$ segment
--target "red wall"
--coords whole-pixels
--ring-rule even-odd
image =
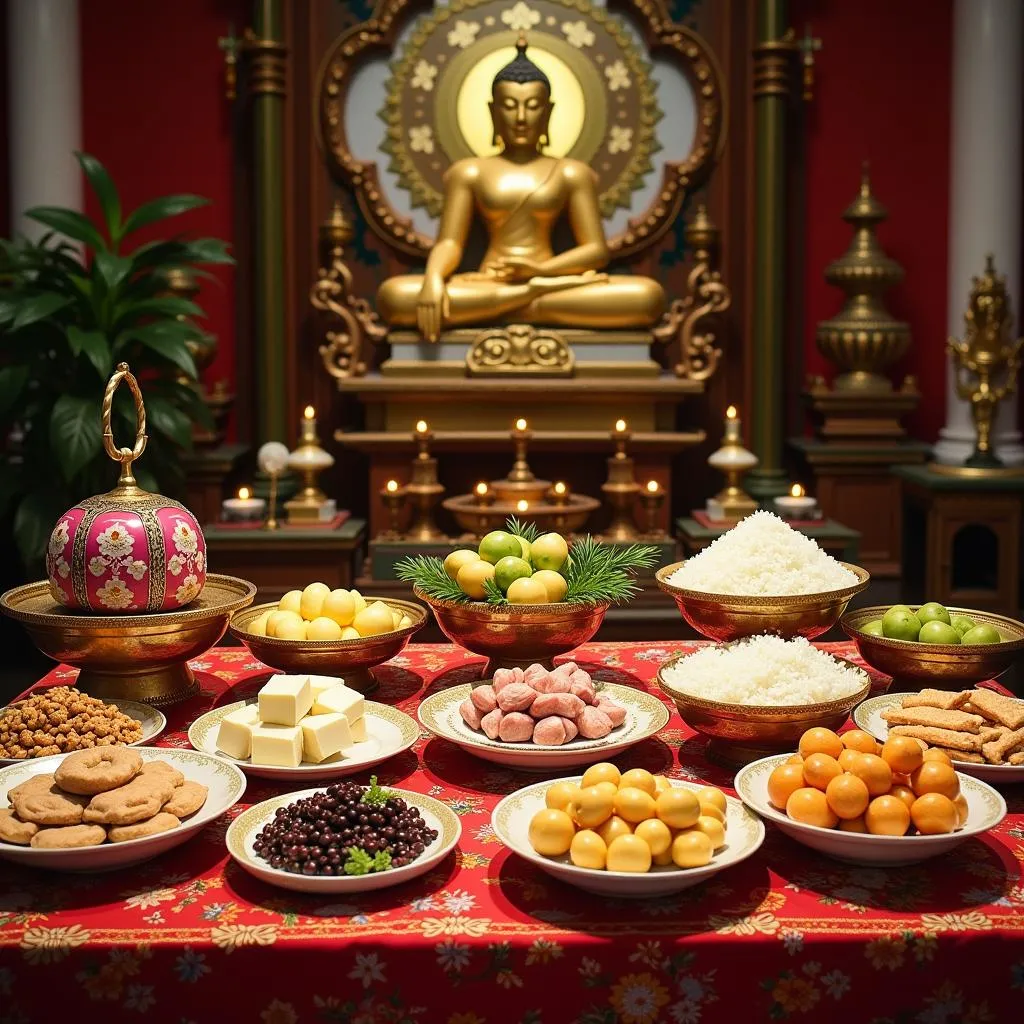
[[[815,325],[839,311],[843,292],[824,283],[825,265],[845,251],[852,234],[840,215],[857,194],[861,162],[869,159],[873,191],[889,210],[889,219],[877,232],[885,251],[904,266],[906,278],[885,295],[891,313],[911,325],[912,347],[893,375],[915,374],[923,399],[909,426],[916,437],[933,442],[945,419],[947,248],[952,49],[952,0],[793,0],[790,21],[800,35],[807,24],[823,44],[816,56],[815,94],[807,115],[806,188],[805,346],[807,373],[829,373],[814,343]]]

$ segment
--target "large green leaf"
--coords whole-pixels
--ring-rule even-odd
[[[190,451],[192,445],[192,421],[184,411],[165,398],[152,396],[147,403],[147,416],[149,424],[180,447]]]
[[[203,309],[189,300],[173,296],[163,296],[138,300],[119,302],[114,315],[115,323],[119,328],[146,316],[163,317],[192,316],[205,316]]]
[[[67,329],[68,344],[75,357],[83,352],[95,368],[101,380],[106,381],[110,375],[112,366],[112,354],[105,335],[100,331],[85,331],[73,325]]]
[[[106,242],[91,220],[82,214],[75,211],[59,207],[42,206],[29,209],[24,215],[73,239],[83,242],[97,250],[107,249]]]
[[[229,264],[234,263],[234,259],[226,252],[226,243],[221,240],[213,238],[184,239],[178,238],[147,243],[132,251],[131,256],[135,267],[180,266],[198,263],[214,264],[218,263]]]
[[[95,257],[95,267],[104,282],[109,293],[114,293],[130,274],[134,268],[130,257],[119,256],[109,251],[99,251]]]
[[[167,196],[152,200],[141,205],[128,216],[124,224],[123,235],[127,235],[147,225],[163,219],[179,215],[196,208],[208,205],[209,200],[199,196],[187,194]]]
[[[0,325],[7,323],[14,319],[19,307],[21,296],[16,293],[9,291],[4,291],[0,296]]]
[[[18,308],[10,328],[13,332],[47,317],[70,304],[74,300],[69,296],[55,292],[44,292],[36,295],[25,296],[18,302]]]
[[[14,404],[21,394],[29,375],[28,367],[24,365],[13,364],[0,368],[0,415],[5,414]]]
[[[193,358],[186,345],[183,338],[167,334],[156,334],[152,333],[140,334],[134,334],[128,335],[134,338],[194,379],[197,377],[197,371]]]
[[[100,203],[106,223],[108,234],[115,245],[121,232],[121,207],[120,200],[116,187],[103,165],[94,157],[87,153],[76,152],[76,157]]]
[[[35,573],[41,571],[47,543],[58,516],[66,509],[60,506],[57,497],[51,489],[46,488],[42,481],[38,481],[38,488],[27,494],[19,504],[15,514],[13,529],[15,540],[25,568]]]
[[[63,393],[55,403],[50,419],[51,447],[59,462],[65,479],[71,482],[88,462],[98,454],[102,446],[102,433],[99,401]]]

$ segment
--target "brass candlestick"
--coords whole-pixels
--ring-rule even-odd
[[[334,464],[334,458],[320,447],[316,429],[315,411],[312,406],[307,406],[304,412],[301,428],[300,444],[289,456],[288,467],[300,474],[303,480],[303,487],[294,498],[285,503],[288,522],[309,523],[321,522],[334,517],[334,504],[317,485],[317,479],[320,473]]]
[[[743,447],[740,438],[740,421],[734,406],[729,406],[726,415],[726,430],[722,445],[708,459],[708,464],[722,472],[726,479],[726,487],[706,503],[709,518],[719,521],[737,521],[756,510],[758,505],[741,487],[742,476],[759,463],[757,457]]]
[[[658,517],[665,498],[665,492],[655,480],[650,480],[640,493],[640,499],[644,510],[645,522],[645,538],[655,540],[663,540],[667,534],[659,525]]]
[[[635,540],[638,534],[633,513],[635,498],[641,489],[634,476],[634,461],[626,452],[626,445],[631,435],[624,420],[618,420],[612,435],[616,448],[615,454],[608,459],[608,479],[601,487],[612,509],[612,520],[604,535],[609,539],[618,542],[627,542]]]
[[[387,510],[389,524],[388,529],[379,534],[377,539],[393,541],[402,539],[401,526],[401,514],[406,501],[406,491],[394,480],[389,480],[379,494]]]
[[[494,493],[498,502],[507,503],[514,503],[522,499],[532,502],[541,502],[551,485],[549,481],[537,479],[527,461],[528,444],[533,435],[525,418],[517,418],[510,433],[514,448],[514,464],[505,479],[491,482],[491,489]]]
[[[439,483],[437,475],[437,460],[429,454],[429,443],[433,436],[426,422],[422,420],[417,423],[413,436],[419,450],[411,465],[411,480],[403,489],[413,504],[413,522],[406,537],[419,541],[431,541],[441,539],[443,535],[434,522],[433,510],[445,488]]]
[[[264,525],[264,529],[273,530],[278,529],[279,523],[277,517],[278,478],[280,474],[288,465],[289,453],[285,445],[279,442],[266,442],[259,450],[257,454],[257,464],[260,471],[270,478],[270,489],[268,503],[268,515]]]

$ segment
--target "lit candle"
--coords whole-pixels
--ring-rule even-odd
[[[313,406],[307,405],[304,410],[304,418],[308,420],[315,420],[315,410]]]
[[[241,487],[237,493],[237,497],[224,500],[222,504],[222,520],[227,521],[257,521],[262,519],[265,513],[266,503],[264,499],[252,497],[249,487]]]
[[[565,482],[559,481],[554,484],[551,489],[551,497],[554,504],[560,506],[564,506],[568,503],[570,492],[569,486]]]
[[[647,482],[646,488],[647,492],[653,495],[658,493],[660,488],[658,482],[655,480],[651,480]]]
[[[474,489],[474,498],[477,505],[485,505],[490,503],[491,497],[490,488],[486,482],[481,481],[477,483]]]
[[[394,494],[399,490],[399,485],[397,481],[393,479],[389,479],[386,483],[385,487],[387,492],[390,494]]]
[[[300,426],[300,441],[307,444],[316,442],[316,430],[317,422],[315,416],[315,408],[311,405],[307,405],[304,410],[302,420]]]
[[[616,421],[614,430],[618,434],[622,434],[626,432],[627,428],[627,422],[621,418]]]
[[[740,428],[741,424],[738,416],[736,407],[733,405],[729,405],[726,411],[725,431],[724,440],[727,443],[740,443]]]
[[[777,497],[775,503],[777,509],[790,518],[797,518],[809,516],[816,506],[816,501],[813,497],[806,495],[804,488],[800,484],[796,483],[791,486],[789,495]]]
[[[518,513],[526,513],[529,509],[529,502],[525,499],[520,499],[517,503],[516,508]]]
[[[429,433],[429,428],[427,422],[421,419],[417,421],[415,428],[417,434],[422,435]]]

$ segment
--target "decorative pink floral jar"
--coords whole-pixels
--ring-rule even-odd
[[[105,614],[133,614],[168,611],[186,606],[200,595],[206,579],[206,543],[197,520],[183,505],[171,499],[145,491],[138,486],[130,468],[146,447],[145,412],[138,383],[123,362],[109,381],[103,403],[104,446],[111,458],[121,463],[119,484],[110,492],[81,501],[59,519],[51,535],[46,556],[47,573],[54,599],[67,607]],[[138,428],[135,448],[115,448],[110,417],[113,394],[122,380],[126,380],[135,400]]]

